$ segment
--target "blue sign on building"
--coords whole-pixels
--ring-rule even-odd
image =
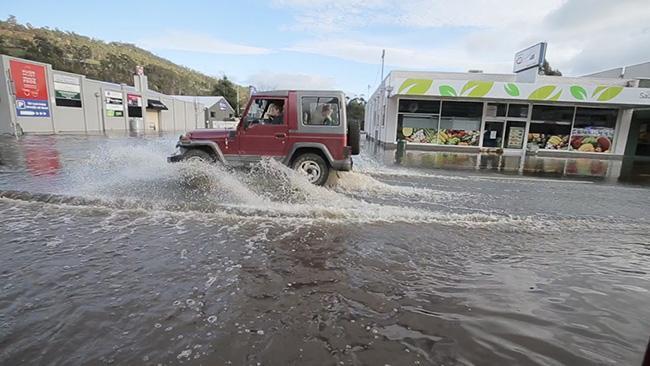
[[[40,100],[20,99],[16,99],[16,110],[17,116],[26,117],[50,117],[49,104],[47,100]]]

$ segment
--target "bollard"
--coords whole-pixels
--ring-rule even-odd
[[[403,139],[399,139],[397,143],[397,148],[395,154],[395,160],[396,164],[401,164],[404,157],[406,150],[407,141]]]

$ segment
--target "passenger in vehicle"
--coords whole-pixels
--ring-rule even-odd
[[[322,124],[328,126],[334,125],[335,123],[332,118],[332,109],[330,105],[328,104],[324,104],[321,110]]]
[[[283,124],[283,110],[282,106],[275,103],[271,103],[268,108],[263,123],[266,124]]]

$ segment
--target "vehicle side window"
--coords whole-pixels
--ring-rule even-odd
[[[302,97],[301,101],[302,107],[302,122],[305,125],[320,126],[336,126],[340,125],[339,100],[335,97]]]
[[[248,111],[247,118],[249,125],[262,124],[274,124],[279,125],[286,124],[284,109],[285,103],[284,99],[268,98],[257,98],[252,103]]]

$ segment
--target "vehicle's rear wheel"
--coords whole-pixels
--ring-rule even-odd
[[[348,123],[348,137],[347,135],[348,146],[350,146],[352,155],[358,155],[360,152],[360,126],[359,122],[351,119]]]
[[[306,176],[310,183],[321,186],[324,185],[328,178],[329,174],[329,166],[325,160],[319,155],[312,153],[306,153],[297,157],[292,164],[293,169]]]
[[[211,155],[207,152],[203,150],[197,149],[190,149],[184,153],[183,156],[183,161],[198,161],[210,163],[214,162],[215,160],[212,155]]]

